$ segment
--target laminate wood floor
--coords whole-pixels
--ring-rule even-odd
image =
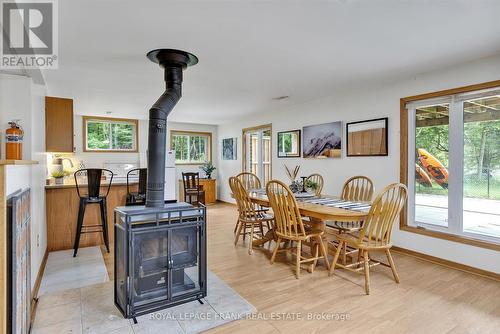
[[[256,249],[252,255],[248,255],[246,245],[240,241],[237,246],[233,245],[233,230],[237,216],[236,207],[229,204],[216,204],[208,208],[208,265],[211,270],[257,308],[258,312],[253,319],[239,320],[209,331],[209,333],[420,333],[500,333],[500,282],[442,266],[399,253],[392,252],[401,280],[400,284],[395,283],[389,268],[378,266],[371,269],[371,295],[364,295],[364,276],[336,269],[335,274],[329,278],[325,268],[319,265],[313,274],[303,270],[298,281],[293,274],[294,265],[284,253],[278,255],[274,265],[268,263],[271,255],[269,249]],[[113,267],[112,253],[103,252],[111,279]]]

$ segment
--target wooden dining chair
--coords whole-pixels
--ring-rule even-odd
[[[341,195],[341,199],[348,201],[365,201],[370,202],[372,199],[374,191],[373,183],[371,179],[365,176],[353,176],[348,179],[343,185]],[[360,222],[335,222],[331,227],[338,229],[342,233],[348,231],[358,231],[361,227]]]
[[[374,189],[373,183],[371,179],[365,176],[352,176],[343,184],[341,195],[341,199],[348,201],[366,201],[368,202],[372,200]],[[363,222],[355,221],[357,222],[347,222],[333,221],[325,223],[330,228],[336,229],[338,233],[354,232],[360,230]],[[347,256],[357,252],[357,250],[348,250],[346,244],[344,247],[342,257],[342,263],[346,263]]]
[[[242,182],[242,183],[245,188],[247,191],[253,189],[259,189],[261,188],[261,184],[260,180],[256,174],[248,172],[242,172],[235,176]]]
[[[324,185],[324,181],[323,177],[319,174],[318,173],[314,173],[314,174],[309,175],[306,180],[312,182],[316,184],[315,194],[316,196],[320,196]]]
[[[236,177],[231,177],[229,180],[230,187],[234,197],[236,200],[238,208],[238,226],[234,244],[236,245],[241,234],[244,240],[246,235],[249,234],[250,236],[249,240],[248,253],[252,255],[253,249],[252,245],[254,238],[254,233],[256,228],[258,228],[258,233],[263,237],[264,235],[263,224],[270,222],[274,219],[272,215],[262,211],[258,207],[254,202],[252,202],[242,182]]]
[[[199,183],[199,173],[195,172],[183,172],[182,175],[184,195],[184,201],[191,204],[198,206],[200,203],[205,204],[205,192],[202,187]]]
[[[341,198],[345,200],[356,201],[371,201],[374,192],[374,188],[373,183],[371,179],[365,176],[353,176],[347,180],[344,184],[342,188]]]
[[[257,189],[261,189],[261,182],[257,175],[253,173],[249,172],[243,172],[236,175],[236,177],[241,181],[247,191],[247,192],[251,190]],[[258,210],[265,212],[269,212],[269,208],[258,205]],[[265,226],[269,229],[271,228],[270,223],[271,222],[267,222]],[[234,229],[233,233],[236,233],[238,225],[238,222],[237,222]]]
[[[400,183],[396,183],[388,186],[377,196],[372,205],[362,229],[358,236],[347,233],[343,233],[337,236],[339,242],[329,272],[330,276],[334,271],[336,266],[355,272],[360,273],[364,270],[365,282],[365,290],[366,294],[370,294],[370,287],[369,268],[376,265],[381,264],[385,265],[391,268],[396,284],[400,281],[395,265],[390,252],[392,246],[391,239],[393,225],[406,203],[408,192],[406,186]],[[358,250],[362,254],[363,260],[348,265],[337,263],[342,249],[345,244]],[[389,264],[370,259],[370,251],[384,251],[387,257]],[[363,267],[359,266],[363,263]]]
[[[324,232],[320,229],[308,228],[304,226],[296,200],[292,192],[287,185],[280,181],[272,180],[266,184],[266,192],[270,203],[274,213],[275,221],[275,229],[277,237],[277,242],[271,258],[271,265],[274,261],[278,251],[283,251],[295,253],[296,259],[296,279],[300,277],[301,264],[310,262],[314,264],[317,260],[321,258],[325,261],[325,265],[329,268],[327,255],[322,238]],[[308,258],[302,256],[302,245],[305,243],[313,244],[312,241],[316,244],[314,255]],[[280,249],[281,241],[290,241],[285,243],[285,248]],[[290,246],[294,242],[296,243],[296,247]],[[320,257],[318,253],[318,247],[321,253]]]

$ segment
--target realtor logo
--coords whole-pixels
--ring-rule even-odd
[[[5,69],[55,69],[58,65],[58,60],[57,53],[58,49],[57,36],[57,5],[56,0],[21,0],[13,1],[5,0],[1,2],[1,23],[2,27],[1,56],[0,68]]]

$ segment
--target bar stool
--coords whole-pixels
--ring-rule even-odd
[[[102,232],[106,248],[109,254],[109,242],[107,220],[107,200],[113,178],[113,172],[107,169],[80,169],[74,173],[75,182],[78,195],[80,199],[76,233],[75,237],[73,257],[76,257],[78,250],[80,239],[82,233],[91,233]],[[100,204],[101,221],[101,225],[83,225],[85,210],[87,204]],[[109,182],[107,185],[103,185],[101,193],[101,180],[103,173],[107,180],[109,176]],[[99,227],[102,229],[95,229]]]
[[[200,203],[205,204],[205,191],[200,187],[199,182],[199,173],[195,172],[183,172],[182,175],[184,190],[184,201],[191,204],[196,205]]]
[[[127,174],[127,191],[126,206],[139,205],[145,205],[146,198],[147,180],[147,168],[136,168],[131,170]],[[137,192],[130,192],[130,178],[133,176],[138,176],[139,183]]]

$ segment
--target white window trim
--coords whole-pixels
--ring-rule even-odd
[[[463,108],[463,102],[467,100],[495,95],[500,95],[500,89],[495,88],[483,90],[457,94],[436,98],[414,101],[406,104],[407,114],[407,141],[408,157],[407,180],[409,195],[408,199],[407,218],[407,225],[412,227],[423,228],[433,231],[446,233],[481,240],[498,244],[500,242],[500,238],[479,233],[467,232],[463,230],[463,136],[464,126],[463,117],[464,113]],[[449,104],[449,146],[448,167],[450,176],[448,181],[448,227],[438,226],[415,221],[415,157],[416,109],[421,107],[445,103]]]

